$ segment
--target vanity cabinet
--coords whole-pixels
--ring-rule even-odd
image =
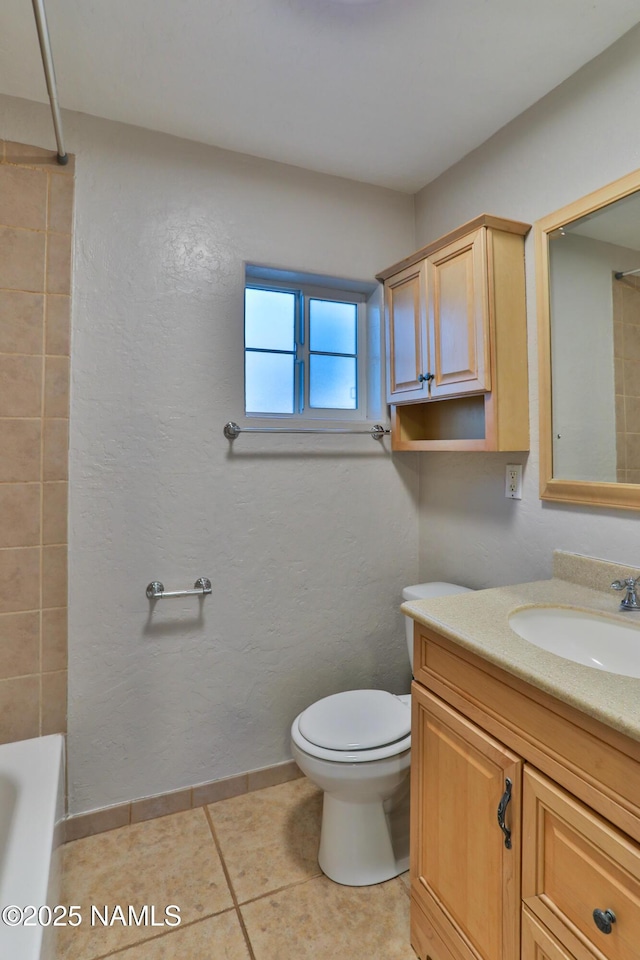
[[[441,922],[440,936],[446,941],[457,937],[464,957],[478,956],[486,960],[513,960],[519,944],[520,810],[509,811],[509,835],[502,835],[496,824],[497,802],[511,794],[518,798],[521,793],[522,762],[519,757],[429,692],[415,687],[412,698],[413,804],[422,813],[417,828],[419,839],[411,845],[411,867],[417,894],[423,909],[432,922]],[[437,952],[432,960],[441,960]],[[421,757],[416,768],[415,756]]]
[[[414,656],[415,678],[412,693],[411,940],[420,960],[601,960],[637,960],[640,941],[640,744],[487,662],[444,637],[416,623]]]
[[[393,450],[528,450],[528,394],[524,260],[524,237],[530,228],[528,224],[482,215],[377,275],[385,286],[385,316],[388,400],[391,405]]]

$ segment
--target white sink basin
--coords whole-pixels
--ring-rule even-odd
[[[509,616],[509,625],[519,636],[538,647],[574,662],[607,672],[640,678],[640,613],[630,613],[629,617],[634,619],[627,624],[613,619],[584,611],[554,607],[534,607],[518,610]]]

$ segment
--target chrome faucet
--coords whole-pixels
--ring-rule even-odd
[[[620,604],[620,609],[628,611],[640,611],[640,602],[637,595],[637,586],[640,581],[640,576],[637,579],[629,578],[622,580],[616,580],[611,584],[611,588],[617,591],[626,590],[626,593]]]

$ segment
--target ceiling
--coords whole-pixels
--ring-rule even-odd
[[[629,30],[640,19],[638,0],[265,0],[46,0],[61,106],[249,154],[412,193],[437,176]],[[31,0],[2,0],[0,7],[0,93],[47,102]]]

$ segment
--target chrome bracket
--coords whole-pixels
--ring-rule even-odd
[[[146,592],[146,596],[150,599],[156,599],[176,597],[197,596],[204,596],[212,593],[212,586],[211,581],[207,578],[201,577],[196,580],[193,589],[178,591],[165,591],[164,585],[159,581],[153,581],[147,585]]]

